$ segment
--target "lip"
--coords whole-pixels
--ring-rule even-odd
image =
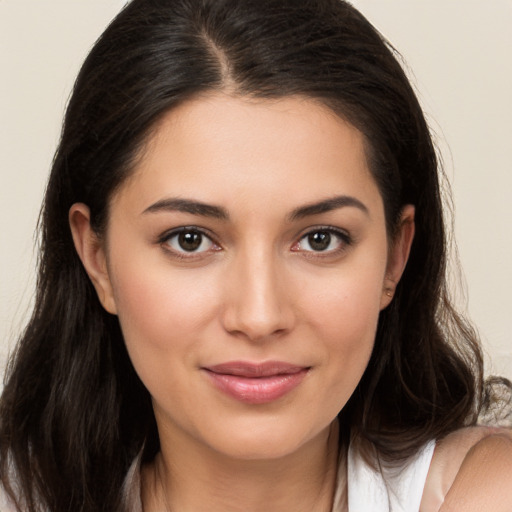
[[[311,368],[278,361],[270,361],[262,363],[255,363],[240,361],[233,361],[202,368],[216,388],[233,398],[239,401],[250,404],[263,404],[275,401],[292,391],[300,384]]]

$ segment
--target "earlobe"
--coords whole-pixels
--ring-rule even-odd
[[[399,226],[389,251],[386,273],[381,301],[381,310],[389,305],[392,300],[396,288],[406,266],[414,237],[415,229],[415,207],[409,204],[404,206],[402,210]]]
[[[90,222],[90,211],[87,205],[80,203],[74,203],[70,209],[69,214],[69,222],[76,251],[84,267],[96,290],[99,299],[105,310],[112,314],[117,314],[117,311],[107,266],[106,256],[104,246],[92,228]]]

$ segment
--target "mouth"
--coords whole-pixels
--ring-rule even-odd
[[[228,396],[242,402],[250,404],[263,404],[275,401],[289,393],[299,385],[308,373],[311,368],[277,361],[271,361],[263,363],[254,363],[239,361],[235,361],[202,368],[215,387]]]

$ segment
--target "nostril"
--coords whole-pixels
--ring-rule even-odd
[[[241,308],[234,307],[224,313],[223,324],[225,330],[234,336],[247,338],[252,341],[260,341],[269,338],[281,337],[291,330],[293,323],[292,316],[281,309],[275,310],[270,314],[268,310],[266,315],[250,315],[248,311]]]

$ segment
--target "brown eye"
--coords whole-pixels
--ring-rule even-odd
[[[178,239],[177,241],[181,249],[188,252],[196,251],[201,245],[203,237],[202,233],[194,232],[183,232],[178,235]]]
[[[328,250],[331,244],[331,238],[332,238],[330,233],[326,231],[320,231],[313,233],[309,234],[307,238],[308,239],[308,243],[312,250],[317,251],[323,251]]]
[[[181,229],[164,237],[160,242],[169,246],[174,252],[183,254],[186,253],[202,253],[217,248],[216,244],[206,235],[197,229]]]
[[[321,228],[319,229],[312,230],[301,237],[299,241],[292,247],[292,251],[296,252],[315,253],[321,253],[334,254],[347,248],[351,245],[352,239],[348,233],[337,228]]]

